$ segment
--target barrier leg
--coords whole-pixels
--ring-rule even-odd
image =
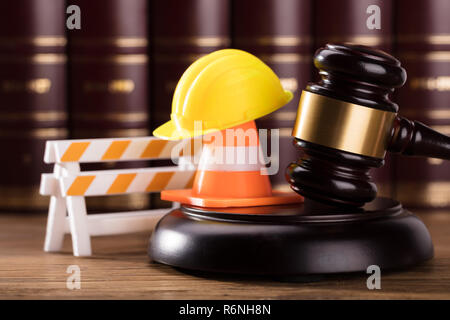
[[[48,215],[46,233],[44,247],[44,251],[49,252],[53,252],[60,251],[62,247],[64,238],[65,231],[66,217],[66,207],[64,199],[59,196],[51,196]]]
[[[92,254],[91,249],[91,244],[88,225],[87,213],[86,208],[85,201],[84,197],[78,196],[69,197],[67,199],[67,207],[69,219],[70,228],[72,239],[73,250],[74,256],[89,256]]]

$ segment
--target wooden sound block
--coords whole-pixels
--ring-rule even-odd
[[[313,213],[308,204],[238,208],[230,208],[219,211],[205,208],[185,206],[172,211],[160,220],[151,237],[148,254],[153,261],[190,270],[238,274],[287,276],[294,275],[331,274],[353,272],[366,272],[368,265],[378,265],[382,270],[406,268],[433,258],[433,246],[429,232],[421,220],[405,209],[395,200],[384,198],[378,198],[361,208],[341,209],[336,213],[333,208],[313,206]]]

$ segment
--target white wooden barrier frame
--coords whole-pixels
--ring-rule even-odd
[[[160,209],[115,213],[87,214],[85,197],[143,192],[155,192],[167,189],[183,189],[191,184],[195,173],[195,167],[190,160],[190,156],[180,157],[178,166],[133,169],[90,171],[80,171],[80,163],[90,162],[127,161],[138,161],[153,159],[166,159],[171,158],[171,152],[174,147],[180,148],[180,141],[167,141],[152,137],[133,138],[47,141],[44,159],[45,163],[54,163],[54,169],[52,173],[42,175],[40,188],[41,195],[50,195],[50,200],[44,250],[48,252],[61,251],[65,234],[70,233],[72,238],[73,254],[77,256],[90,256],[92,253],[90,237],[96,236],[120,234],[151,230],[159,218],[171,209]]]

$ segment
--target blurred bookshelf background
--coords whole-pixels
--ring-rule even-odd
[[[199,57],[213,51],[231,47],[246,50],[258,56],[276,72],[285,88],[294,92],[294,99],[285,107],[257,122],[259,128],[280,129],[280,173],[271,179],[275,189],[289,189],[284,177],[284,168],[298,157],[290,135],[294,123],[299,96],[308,81],[318,76],[312,64],[313,51],[328,42],[353,42],[384,50],[398,57],[408,71],[408,82],[394,95],[402,114],[424,122],[446,134],[450,134],[450,2],[445,0],[313,0],[81,0],[75,1],[53,0],[17,0],[0,2],[0,147],[2,151],[0,182],[0,211],[46,211],[49,199],[38,195],[40,174],[52,170],[42,162],[45,140],[75,138],[150,136],[152,130],[169,119],[173,92],[178,80],[186,68]],[[434,208],[450,207],[450,164],[433,159],[412,159],[388,157],[384,168],[373,171],[380,194],[397,198],[407,206]],[[140,195],[92,199],[87,208],[106,210],[140,209],[165,205],[158,198]],[[81,30],[66,29],[66,7],[77,4],[81,10]],[[381,29],[368,29],[365,22],[370,15],[366,10],[371,4],[381,8]],[[132,164],[122,163],[117,168],[127,167]]]

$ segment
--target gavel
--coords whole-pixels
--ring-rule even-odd
[[[286,175],[292,189],[306,198],[324,204],[339,207],[360,207],[376,198],[377,190],[376,185],[371,180],[369,169],[383,166],[386,151],[411,156],[423,156],[450,160],[450,138],[433,130],[421,122],[409,120],[398,115],[399,107],[389,98],[395,89],[400,87],[406,82],[406,71],[401,66],[400,61],[385,52],[358,45],[344,44],[329,44],[315,52],[314,65],[319,71],[321,81],[309,83],[301,95],[295,125],[293,129],[294,145],[301,150],[300,159],[288,166]]]
[[[355,45],[328,45],[316,52],[314,61],[322,79],[318,82],[309,84],[302,94],[293,133],[294,143],[301,151],[300,158],[287,168],[287,177],[293,189],[305,197],[305,203],[243,207],[213,208],[185,205],[174,209],[159,221],[152,235],[148,252],[154,261],[191,270],[233,273],[284,276],[330,274],[367,271],[368,266],[375,265],[383,270],[406,268],[433,258],[433,242],[424,223],[395,200],[376,196],[376,185],[370,180],[369,169],[384,165],[384,156],[387,151],[411,155],[419,155],[450,159],[450,138],[436,132],[424,125],[398,116],[398,106],[389,99],[391,92],[405,83],[406,73],[399,61],[386,53]]]

